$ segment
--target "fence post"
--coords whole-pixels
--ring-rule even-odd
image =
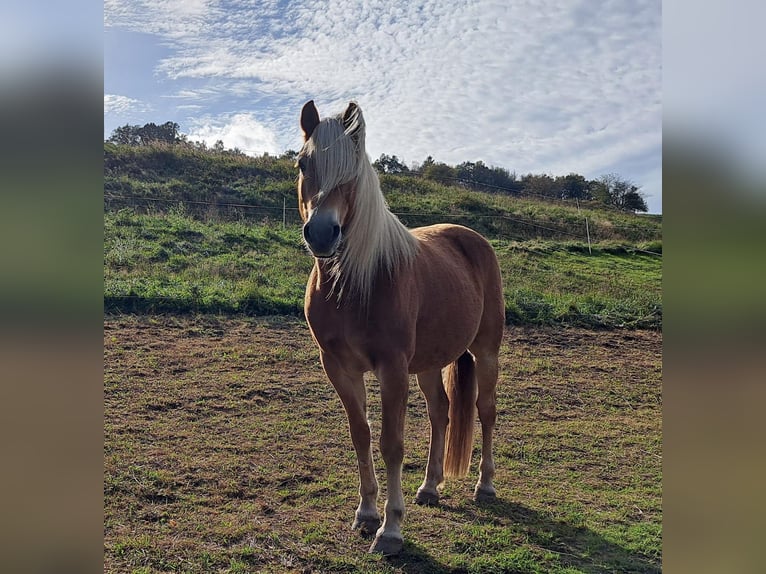
[[[283,197],[283,214],[282,229],[284,230],[286,226],[286,199],[287,198]]]
[[[593,255],[592,254],[591,245],[591,241],[589,231],[588,219],[586,216],[585,220],[586,228],[587,241],[588,241],[589,254]]]

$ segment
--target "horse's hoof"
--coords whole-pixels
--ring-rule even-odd
[[[419,505],[428,506],[434,507],[439,505],[439,497],[438,493],[431,492],[422,490],[418,490],[414,502]]]
[[[379,534],[374,540],[369,550],[370,553],[382,554],[384,556],[391,556],[399,554],[403,547],[403,539],[400,537],[388,534]]]
[[[356,517],[352,525],[352,530],[357,531],[363,536],[365,537],[374,536],[381,525],[380,517]]]
[[[496,500],[497,498],[496,490],[492,487],[483,487],[477,486],[474,492],[474,500],[477,502],[491,502]]]

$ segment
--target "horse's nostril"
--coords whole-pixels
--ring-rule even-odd
[[[333,226],[332,233],[333,231],[332,237],[332,241],[335,241],[338,237],[340,233],[340,226],[336,224],[336,225]]]
[[[310,242],[310,233],[308,224],[307,224],[303,226],[303,235],[304,239],[308,242]]]

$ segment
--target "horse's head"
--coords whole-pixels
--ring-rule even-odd
[[[362,160],[366,159],[364,148],[364,121],[359,107],[352,101],[341,115],[320,120],[313,100],[306,103],[301,112],[300,125],[304,135],[304,144],[297,158],[297,165],[300,170],[298,182],[299,209],[303,223],[303,237],[311,252],[318,258],[330,257],[335,254],[343,238],[343,229],[350,216],[356,178],[359,174]]]

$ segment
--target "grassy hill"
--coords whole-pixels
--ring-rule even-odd
[[[300,315],[306,278],[313,261],[302,246],[295,197],[296,170],[289,159],[270,157],[253,158],[174,147],[130,147],[105,144],[104,299],[106,312],[193,312]],[[410,176],[383,175],[380,180],[391,209],[410,227],[446,221],[467,225],[486,235],[495,247],[503,270],[507,322],[517,324],[564,324],[597,327],[660,327],[662,318],[661,287],[661,217],[626,214],[589,205],[573,205],[478,191]]]

